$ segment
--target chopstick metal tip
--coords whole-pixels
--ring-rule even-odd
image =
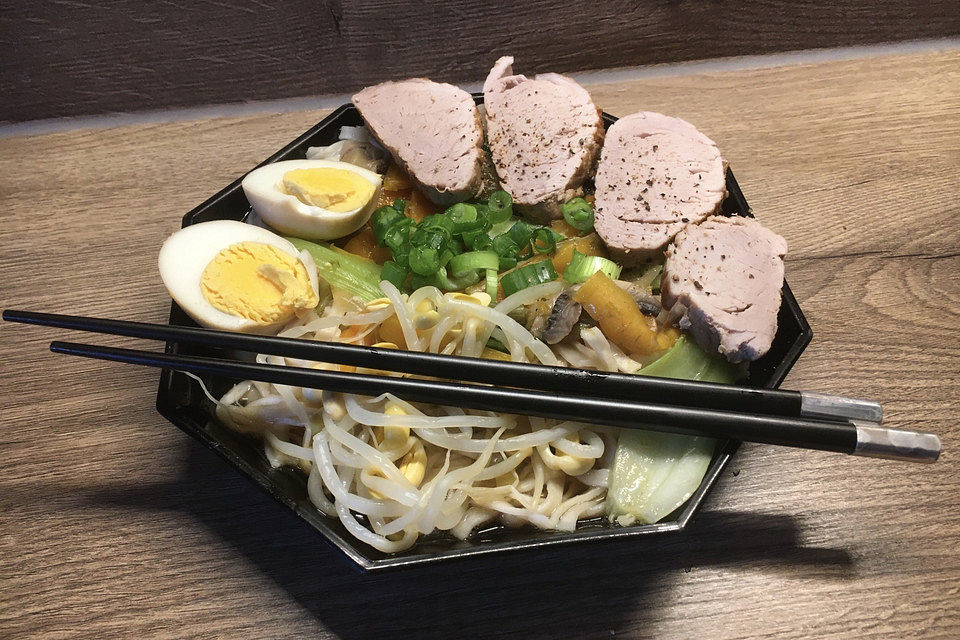
[[[877,423],[882,423],[883,411],[879,403],[872,401],[820,393],[801,391],[801,415],[810,417],[841,418]]]
[[[941,443],[939,437],[935,434],[887,428],[853,421],[857,434],[857,443],[852,455],[931,464],[937,460],[941,451]]]

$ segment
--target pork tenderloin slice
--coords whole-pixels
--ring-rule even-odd
[[[613,254],[624,264],[634,264],[658,254],[687,223],[695,223],[718,211],[726,195],[724,164],[716,144],[687,121],[653,112],[639,112],[620,119],[609,127],[598,164],[596,177],[595,228]]]
[[[754,361],[768,351],[777,332],[777,321],[784,275],[783,257],[787,250],[786,241],[754,220],[742,217],[710,216],[699,225],[689,224],[681,231],[667,249],[661,285],[661,298],[664,310],[681,312],[679,327],[690,331],[699,345],[709,353],[722,353],[730,362]]]
[[[501,57],[494,65],[484,84],[484,107],[486,115],[487,140],[502,188],[510,193],[518,211],[526,217],[541,223],[561,217],[561,205],[570,198],[582,193],[581,186],[592,170],[604,135],[602,119],[588,92],[571,78],[555,73],[540,74],[532,79],[512,72],[513,57]]]
[[[440,205],[448,205],[474,197],[480,189],[483,157],[483,129],[479,112],[471,95],[455,86],[419,78],[393,82],[387,82],[363,89],[351,98],[372,133],[431,201]]]

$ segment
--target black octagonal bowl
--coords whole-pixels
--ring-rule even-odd
[[[471,556],[615,539],[640,537],[681,531],[702,506],[708,493],[740,444],[736,441],[721,442],[699,487],[689,500],[666,518],[657,524],[622,526],[609,524],[604,517],[580,522],[573,532],[553,532],[495,526],[479,531],[469,541],[461,541],[443,532],[421,537],[413,548],[397,554],[384,554],[354,539],[337,519],[324,516],[308,500],[305,475],[291,468],[273,468],[264,455],[262,443],[253,437],[242,435],[216,421],[212,405],[204,396],[197,383],[181,373],[164,370],[161,376],[156,405],[162,415],[222,457],[242,474],[313,527],[324,538],[364,571],[433,563]],[[777,388],[812,338],[812,332],[788,286],[784,282],[776,336],[769,353],[750,365],[748,384],[757,387]],[[329,145],[337,140],[340,127],[362,125],[363,121],[352,104],[341,107],[263,162],[260,166],[281,160],[304,158],[307,147]],[[250,206],[242,190],[240,178],[184,216],[182,226],[218,219],[242,220],[250,213]],[[722,206],[724,215],[751,215],[749,207],[732,173],[728,170],[726,180],[729,194]],[[204,348],[167,343],[166,353],[191,355],[215,355]],[[215,395],[223,394],[235,381],[206,377],[204,381]],[[170,318],[170,324],[195,326],[185,313],[173,303]],[[603,113],[605,127],[617,119]],[[476,102],[482,104],[482,95],[476,94]]]

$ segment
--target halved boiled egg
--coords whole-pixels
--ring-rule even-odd
[[[219,220],[188,226],[170,236],[164,243],[159,253],[159,268],[162,279],[171,296],[186,313],[201,325],[222,330],[255,333],[269,333],[277,330],[294,317],[316,307],[319,301],[319,282],[315,263],[307,252],[299,252],[293,244],[268,230],[238,221]]]
[[[335,239],[352,233],[366,223],[375,208],[382,178],[379,174],[345,162],[326,160],[289,160],[272,163],[254,170],[243,179],[242,186],[248,200],[255,211],[268,225],[284,233],[308,239]]]

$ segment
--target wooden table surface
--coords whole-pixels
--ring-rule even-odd
[[[153,408],[158,372],[50,355],[46,344],[62,332],[11,325],[0,326],[0,636],[7,638],[229,637],[233,638],[668,637],[725,638],[958,638],[960,629],[960,237],[960,51],[945,52],[589,86],[598,104],[615,115],[648,108],[689,119],[718,142],[760,220],[788,238],[787,277],[816,335],[784,386],[880,399],[892,425],[937,432],[945,449],[937,465],[919,466],[757,446],[743,446],[690,530],[681,536],[473,561],[382,575],[359,575],[305,525],[159,416]],[[158,248],[185,212],[321,118],[314,112],[160,124],[0,140],[0,304],[11,307],[164,322],[170,305],[155,268]]]

